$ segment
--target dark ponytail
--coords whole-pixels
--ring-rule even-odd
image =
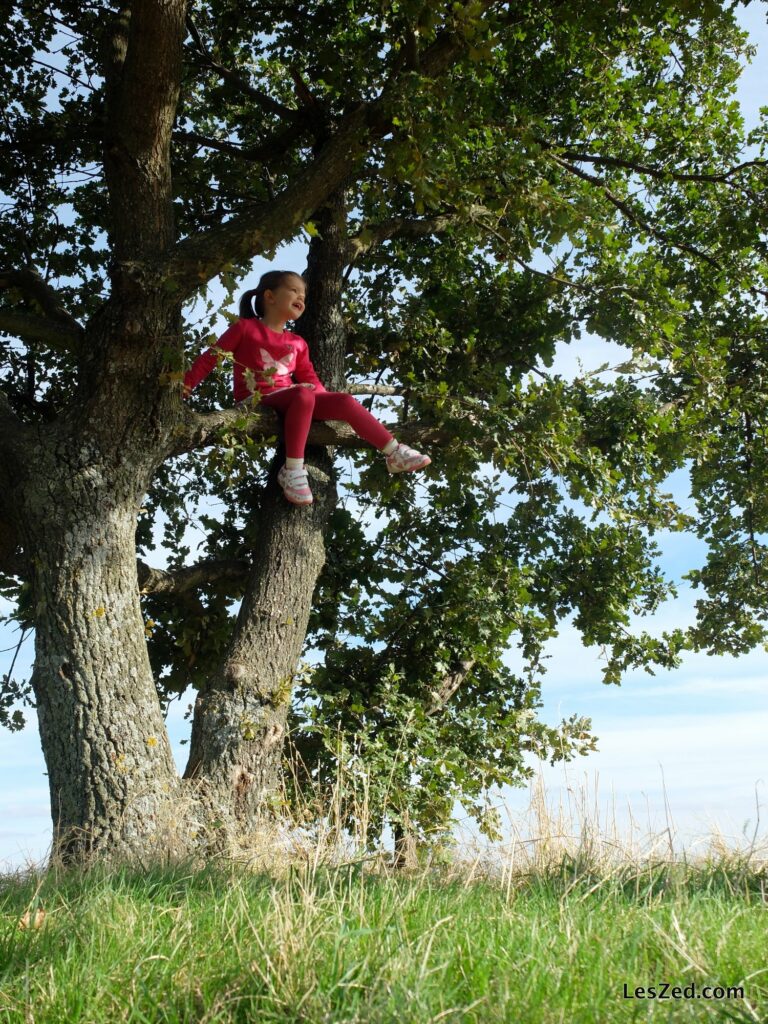
[[[292,271],[269,271],[262,275],[256,288],[246,291],[241,297],[239,307],[239,314],[241,318],[263,318],[264,314],[263,297],[265,291],[277,289],[285,277],[293,276],[302,277]]]

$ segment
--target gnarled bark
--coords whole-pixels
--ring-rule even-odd
[[[109,453],[74,434],[51,430],[23,450],[30,469],[19,468],[14,480],[15,522],[29,556],[35,630],[35,662],[31,680],[48,774],[54,830],[54,852],[66,860],[80,859],[100,849],[116,855],[143,854],[152,844],[152,836],[164,827],[178,787],[178,779],[149,662],[137,584],[135,548],[136,515],[145,483],[134,469],[117,469]]]

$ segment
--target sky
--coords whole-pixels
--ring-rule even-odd
[[[620,687],[602,685],[599,651],[582,646],[577,631],[567,624],[548,647],[548,671],[543,685],[540,717],[551,726],[575,713],[591,718],[599,749],[564,766],[531,762],[537,785],[544,785],[548,806],[575,829],[587,819],[598,831],[615,829],[630,844],[663,834],[679,849],[702,851],[718,835],[733,846],[765,838],[768,819],[768,767],[765,738],[768,734],[768,655],[762,648],[738,658],[688,654],[679,668],[651,676],[643,672],[628,673]],[[45,767],[34,716],[23,731],[0,730],[0,873],[42,861],[49,849],[52,829]],[[759,52],[742,76],[738,97],[748,124],[755,123],[765,95],[761,69],[768,56],[768,4],[760,1],[740,10],[739,17]],[[625,358],[624,349],[586,335],[576,344],[561,346],[551,371],[568,376]],[[500,807],[505,836],[535,834],[531,813],[534,784],[518,789],[505,788],[493,801]],[[692,537],[659,535],[661,568],[673,579],[703,560],[703,546]],[[656,617],[643,619],[643,627],[665,629],[692,623],[696,592],[678,582],[679,598],[665,604]],[[178,766],[184,768],[190,724],[184,718],[190,694],[171,705],[166,723]],[[8,673],[18,640],[18,633],[0,626],[0,673]],[[299,244],[280,251],[273,266],[303,267],[305,248]],[[669,489],[684,508],[691,507],[686,474],[681,471],[670,478]],[[28,679],[33,651],[31,636],[19,651],[14,676]],[[511,669],[521,664],[513,647],[505,656]],[[255,261],[255,275],[269,268],[264,261]],[[463,834],[471,838],[473,831],[467,822]],[[0,601],[0,610],[8,612],[8,603]]]

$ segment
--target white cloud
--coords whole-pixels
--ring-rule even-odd
[[[683,714],[645,716],[621,723],[613,718],[610,728],[597,728],[599,751],[564,765],[534,764],[546,789],[550,807],[565,806],[571,818],[577,819],[586,807],[603,826],[612,821],[625,833],[633,821],[641,821],[649,833],[670,825],[680,845],[688,846],[717,829],[734,839],[750,835],[757,824],[763,836],[768,815],[768,766],[765,761],[765,737],[768,730],[768,708],[759,712],[740,711],[694,716]],[[525,815],[532,791],[504,789],[503,799],[513,820]]]

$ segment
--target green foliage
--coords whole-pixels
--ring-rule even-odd
[[[526,779],[526,753],[565,760],[593,746],[589,723],[578,718],[551,728],[537,718],[546,643],[567,620],[604,652],[603,682],[618,683],[627,669],[674,667],[684,646],[740,652],[766,641],[765,561],[768,532],[764,411],[768,394],[765,121],[747,134],[732,93],[749,50],[729,6],[712,0],[479,4],[325,0],[313,4],[194,0],[188,39],[170,165],[179,238],[271,205],[314,161],[350,109],[379,97],[376,116],[386,122],[347,179],[348,231],[362,246],[346,278],[347,377],[393,384],[402,397],[370,403],[382,418],[418,422],[447,438],[420,479],[391,478],[367,450],[349,455],[340,506],[332,519],[305,648],[319,665],[297,681],[291,736],[310,777],[328,788],[339,764],[375,781],[367,791],[372,835],[387,815],[426,836],[442,832],[458,798],[492,835],[485,798],[487,787]],[[110,211],[100,161],[103,141],[102,11],[63,2],[51,13],[17,6],[0,29],[6,110],[0,177],[3,264],[38,267],[70,312],[86,321],[100,312],[110,244]],[[208,454],[177,459],[158,469],[138,523],[137,550],[148,559],[160,535],[174,569],[192,557],[248,559],[259,543],[259,504],[269,450],[247,443],[236,429]],[[162,701],[207,682],[225,647],[239,588],[221,584],[171,598],[145,594],[148,645]],[[13,338],[2,358],[2,382],[14,410],[30,423],[68,415],[80,380],[73,357]],[[675,591],[659,570],[654,534],[691,529],[708,544],[707,563],[687,575],[702,591],[695,628],[651,636],[634,625]],[[557,344],[578,345],[586,330],[626,346],[628,359],[612,373],[563,378],[550,372]],[[185,326],[189,357],[208,345],[218,312],[203,281]],[[201,410],[230,403],[228,367],[223,366],[197,390],[191,404]],[[695,512],[680,510],[664,488],[670,472],[689,467]],[[436,76],[422,70],[431,46],[459,39],[463,51]],[[222,277],[228,311],[250,268],[224,252]],[[503,661],[510,644],[519,646],[525,667],[518,676]],[[196,522],[206,535],[194,556],[183,538]],[[0,311],[17,308],[19,295],[4,291]],[[304,230],[316,238],[316,215],[303,213]],[[180,354],[170,346],[167,366],[178,373]],[[362,794],[357,791],[346,812],[351,823]],[[293,226],[268,245],[297,237]]]

